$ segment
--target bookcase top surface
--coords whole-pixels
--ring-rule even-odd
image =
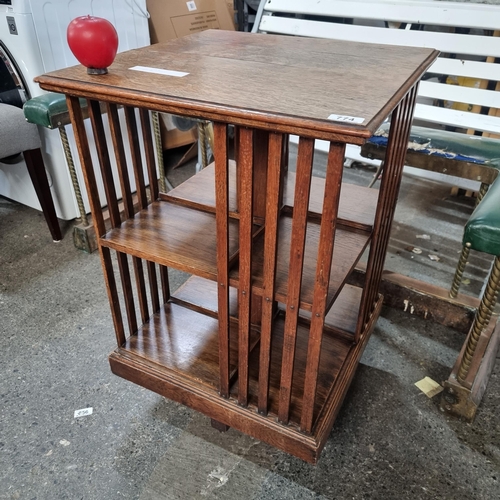
[[[88,75],[83,65],[64,69],[36,78],[42,88],[77,96],[87,97],[195,116],[257,126],[259,122],[297,128],[298,134],[302,130],[317,130],[368,138],[431,64],[437,55],[434,49],[392,46],[322,39],[209,30],[186,37],[118,54],[107,75]]]

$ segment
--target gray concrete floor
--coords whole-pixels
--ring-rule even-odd
[[[474,423],[466,424],[439,412],[438,397],[429,400],[413,384],[427,375],[437,381],[446,379],[464,338],[454,331],[390,308],[383,311],[318,465],[314,467],[234,430],[221,434],[210,427],[208,418],[112,375],[106,358],[115,343],[98,254],[84,254],[73,248],[69,223],[65,225],[66,236],[61,243],[53,244],[41,213],[0,198],[0,436],[0,499],[138,499],[143,500],[208,498],[241,499],[493,499],[500,498],[500,433],[498,413],[500,406],[500,365],[496,367]],[[449,283],[460,246],[461,229],[471,209],[471,200],[450,197],[448,187],[406,177],[403,184],[386,268],[445,285]],[[489,264],[481,255],[472,262],[465,292],[478,293]],[[371,174],[366,168],[353,168],[344,173],[350,182],[366,183]],[[188,166],[170,174],[174,183],[191,173]],[[93,415],[75,419],[73,411],[92,406]],[[420,246],[424,252],[417,256],[404,249],[409,245]],[[184,277],[172,272],[173,283],[180,283]],[[442,259],[434,263],[427,256],[432,252]],[[418,239],[419,234],[430,234],[431,240]]]

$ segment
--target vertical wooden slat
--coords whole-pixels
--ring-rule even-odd
[[[289,134],[284,134],[282,143],[283,145],[282,159],[283,163],[283,170],[285,174],[288,171],[289,163],[289,142],[290,144]]]
[[[261,187],[266,186],[267,180],[268,152],[269,136],[269,132],[261,130],[254,130],[253,139],[254,152],[253,161],[254,189],[253,198],[254,196],[254,202],[253,215],[259,222],[264,221],[266,209],[266,191]],[[241,161],[241,154],[240,156],[240,163]]]
[[[142,163],[140,147],[138,139],[138,130],[135,112],[135,109],[130,107],[125,107],[124,109],[126,118],[129,142],[136,185],[137,192],[140,208],[145,208],[148,204],[145,186]]]
[[[150,290],[152,306],[153,313],[157,313],[160,307],[159,298],[158,282],[155,263],[147,260],[147,264],[149,279]]]
[[[120,183],[125,216],[127,218],[133,217],[134,213],[133,202],[126,160],[118,114],[117,106],[113,104],[107,103],[107,112],[111,135]],[[128,263],[127,256],[117,252],[120,273],[125,301],[130,334],[134,333],[137,329],[137,320],[132,289],[132,285]],[[137,259],[134,256],[133,261]]]
[[[253,177],[253,222],[260,225],[265,223],[266,201],[266,191],[264,187],[267,183],[268,157],[269,131],[253,129],[253,161],[252,165]],[[262,297],[253,293],[252,300],[251,322],[255,325],[261,325],[262,309]]]
[[[83,170],[85,182],[90,203],[95,232],[98,237],[105,234],[105,228],[103,215],[91,156],[80,104],[77,97],[67,96],[66,100],[75,134],[76,142],[79,155]],[[122,317],[110,253],[109,249],[100,245],[98,238],[98,243],[107,292],[111,308],[117,343],[120,347],[125,341],[125,337]]]
[[[283,423],[288,423],[295,353],[295,349],[301,289],[304,253],[307,225],[307,220],[314,149],[314,139],[300,137],[299,143],[297,163],[296,180],[290,249],[289,269],[283,345],[279,399],[278,418]]]
[[[139,302],[139,306],[141,317],[142,323],[146,323],[149,319],[149,314],[146,289],[143,264],[141,258],[133,258],[134,275],[138,292]]]
[[[241,179],[239,166],[240,160],[239,152],[240,134],[240,127],[235,125],[234,128],[234,158],[236,165],[236,200],[235,211],[238,212],[240,208],[239,203],[241,188]]]
[[[159,191],[154,149],[153,136],[151,128],[150,117],[149,110],[142,108],[140,110],[141,124],[147,165],[150,191],[152,200],[157,200]]]
[[[137,320],[133,295],[131,278],[127,255],[124,253],[116,251],[123,291],[129,329],[131,335],[137,331]]]
[[[275,303],[274,298],[277,258],[279,217],[282,200],[284,163],[282,155],[283,149],[283,135],[272,133],[269,138],[268,170],[266,195],[267,199],[266,216],[266,225],[264,239],[263,295],[260,345],[258,411],[262,414],[267,414],[268,410],[271,336]]]
[[[117,107],[115,104],[107,104],[107,108],[108,116],[119,176],[125,215],[128,219],[134,217],[134,207],[125,151]],[[142,261],[136,257],[132,257],[135,279],[137,285],[141,316],[143,323],[147,321],[148,317],[147,303],[143,269],[142,268]],[[132,295],[130,273],[126,272],[122,276],[122,283],[125,295]],[[129,323],[131,331],[137,331],[137,321],[134,307],[129,314]]]
[[[151,127],[149,110],[141,108],[140,111],[141,121],[148,172],[150,191],[152,200],[157,200],[159,193],[158,177],[156,167],[154,148],[154,139]],[[166,303],[170,296],[168,276],[168,269],[164,266],[160,266],[159,269],[162,286],[163,302]],[[154,312],[159,309],[158,298],[157,292],[152,295]],[[156,280],[156,273],[154,276],[154,280]],[[150,276],[152,272],[150,268]]]
[[[111,225],[115,228],[119,226],[121,222],[117,197],[113,177],[105,133],[100,108],[99,102],[92,100],[88,100],[88,108],[94,136],[105,192]]]
[[[132,218],[134,214],[133,200],[132,195],[123,140],[117,107],[115,104],[107,103],[107,109],[108,119],[110,127],[115,156],[122,194],[122,199],[124,206],[124,211],[126,218]]]
[[[89,113],[96,143],[96,147],[100,164],[110,218],[111,226],[115,228],[119,227],[121,223],[121,219],[110,160],[100,106],[97,101],[89,101]],[[121,252],[116,252],[120,274],[128,323],[130,334],[133,334],[137,329],[137,322],[129,268],[128,264],[127,255]],[[121,186],[127,187],[128,174],[124,180],[123,175],[119,168],[124,166],[120,164],[121,158],[117,158],[120,182]],[[116,138],[112,138],[114,147],[116,142]],[[109,117],[110,125],[113,120],[112,116]],[[112,136],[115,127],[111,126]],[[130,193],[128,193],[130,199]]]
[[[250,318],[251,310],[252,284],[251,268],[252,252],[253,204],[253,143],[254,131],[247,128],[241,128],[239,140],[240,162],[238,166],[241,178],[239,237],[239,291],[238,302],[239,306],[238,323],[239,327],[238,340],[238,402],[245,407],[248,402],[248,383],[249,337],[251,322]]]
[[[138,130],[136,117],[134,108],[125,107],[125,112],[133,166],[137,192],[140,207],[144,208],[148,205],[148,201],[146,193],[141,152],[138,137]],[[153,262],[146,261],[146,265],[148,270],[150,293],[152,305],[153,313],[159,310],[159,302],[158,285],[155,266]],[[148,304],[143,285],[144,275],[141,268],[136,271],[136,279],[139,279],[141,315],[144,323],[149,317]],[[152,148],[152,137],[150,133],[149,141]],[[158,195],[158,186],[156,182],[156,198]],[[154,151],[152,162],[154,163]],[[136,266],[142,268],[142,264]]]
[[[140,208],[147,207],[147,200],[142,169],[142,165],[139,145],[137,139],[137,127],[135,113],[134,109],[129,107],[124,108],[127,126],[127,131],[129,139],[132,159],[134,175]],[[134,257],[133,262],[135,279],[138,292],[139,306],[142,322],[145,323],[149,318],[146,290],[144,276],[143,267],[141,259]],[[116,125],[120,126],[118,120]],[[132,213],[135,211],[132,206]]]
[[[310,432],[312,427],[318,373],[325,316],[327,312],[326,308],[332,261],[342,178],[345,149],[345,144],[330,143],[330,145],[326,175],[318,251],[309,336],[301,418],[301,429],[306,432]]]
[[[228,215],[229,207],[228,203],[229,197],[228,146],[227,125],[222,123],[214,123],[214,147],[215,167],[216,211],[217,257],[218,301],[219,347],[220,393],[222,397],[229,398],[229,376],[230,370],[229,347],[229,268],[229,224]]]
[[[383,269],[392,221],[394,216],[395,209],[405,158],[418,87],[416,84],[408,93],[393,112],[391,119],[388,147],[384,164],[384,170],[379,193],[379,202],[377,207],[364,286],[355,337],[355,341],[358,341],[371,314],[376,300]]]
[[[170,298],[170,288],[169,283],[168,268],[165,266],[160,266],[160,275],[162,287],[162,293],[163,303],[167,303]]]

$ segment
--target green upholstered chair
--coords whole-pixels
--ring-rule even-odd
[[[65,95],[56,93],[47,93],[31,99],[24,105],[24,111],[27,121],[51,129],[58,129],[59,131],[67,163],[76,197],[81,219],[83,226],[88,226],[88,219],[82,197],[81,190],[76,172],[71,149],[66,132],[65,126],[70,124],[70,119]],[[167,181],[164,173],[163,154],[161,142],[158,113],[152,113],[152,119],[159,165],[160,175],[160,187],[165,190],[163,183]],[[81,106],[85,118],[87,115],[87,104],[85,99],[80,99]]]
[[[47,93],[31,99],[26,102],[23,109],[27,121],[31,123],[51,129],[58,129],[60,134],[62,144],[76,197],[82,223],[87,227],[88,221],[75,168],[72,153],[64,126],[70,123],[69,113],[66,104],[66,99],[64,95],[55,93]],[[86,104],[86,100],[81,100],[82,106]]]
[[[450,294],[451,297],[456,297],[465,266],[471,249],[493,255],[494,259],[485,289],[482,295],[480,304],[475,316],[462,362],[457,376],[458,382],[463,382],[468,372],[481,333],[488,325],[496,303],[500,287],[500,175],[489,188],[469,219],[465,227],[463,239],[463,249]]]
[[[463,274],[471,249],[493,255],[494,260],[487,284],[481,298],[480,305],[476,313],[463,360],[457,377],[461,383],[465,379],[481,332],[487,327],[497,300],[500,283],[500,139],[463,134],[413,125],[409,139],[407,161],[411,164],[421,162],[430,170],[434,170],[475,180],[479,177],[482,182],[477,201],[476,208],[465,226],[462,251],[449,294],[453,299],[457,296]],[[368,142],[367,150],[377,148],[386,149],[389,124],[384,124]]]

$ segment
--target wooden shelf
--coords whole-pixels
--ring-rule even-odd
[[[215,165],[212,163],[167,193],[161,193],[162,199],[211,213],[215,213]],[[234,160],[229,160],[229,172],[228,189],[229,211],[232,217],[237,217],[236,164]]]
[[[342,183],[338,223],[344,225],[366,230],[370,230],[373,225],[374,217],[379,194],[378,190],[352,184]],[[214,164],[212,163],[200,172],[166,194],[162,194],[163,199],[213,213],[215,212],[215,195]],[[318,177],[311,177],[311,192],[309,206],[309,217],[319,217],[322,212],[325,179]],[[229,209],[232,217],[238,218],[236,195],[236,164],[232,159],[229,163]],[[284,191],[284,205],[292,207],[294,206],[295,173],[288,171]]]
[[[218,318],[218,310],[217,287],[216,282],[196,276],[192,276],[172,294],[171,299],[174,302],[215,318]],[[238,314],[237,289],[230,287],[229,308],[230,317],[237,318]]]
[[[217,318],[197,311],[201,308],[216,314],[216,283],[193,276],[174,294],[173,301],[184,300],[185,306],[174,303],[167,304],[120,347],[113,354],[122,357],[135,358],[161,372],[168,373],[168,377],[179,378],[198,387],[203,386],[211,392],[218,391],[219,370],[218,357],[218,323]],[[314,410],[314,420],[319,417],[334,386],[339,372],[352,349],[356,347],[352,337],[337,334],[326,327],[323,337],[318,380],[318,387]],[[290,412],[290,422],[298,426],[302,409],[302,398],[309,332],[307,321],[297,329],[297,352],[294,363],[294,374]],[[271,366],[269,396],[269,416],[275,418],[277,413],[280,378],[284,320],[282,313],[274,322],[271,352]],[[337,325],[348,326],[354,332],[361,294],[361,289],[347,285],[328,315],[330,326]],[[251,353],[249,363],[249,405],[257,407],[259,356],[258,331],[251,329]],[[232,383],[231,395],[237,400],[237,372],[236,365],[238,345],[238,333],[237,322],[233,321],[230,334],[230,360]],[[236,305],[236,296],[233,294],[233,310]]]
[[[194,275],[216,281],[216,237],[215,218],[213,214],[165,201],[153,203],[136,214],[134,218],[126,221],[118,229],[113,229],[100,239],[101,245],[167,266],[171,266]],[[328,299],[328,305],[333,301],[361,256],[369,241],[370,237],[366,233],[338,228],[336,235]],[[308,226],[301,295],[301,308],[310,310],[314,285],[319,236],[319,225],[311,221]],[[290,248],[291,218],[284,214],[280,220],[275,300],[286,302]],[[263,251],[264,237],[262,231],[255,239],[253,257],[254,293],[262,296],[263,270]],[[238,254],[238,220],[230,220],[229,244],[230,262],[234,261]],[[230,273],[231,285],[238,288],[238,269],[234,268]]]
[[[370,240],[370,235],[362,232],[337,228],[336,234],[327,302],[329,305],[336,297],[360,258]],[[307,222],[307,239],[304,256],[301,290],[300,296],[301,298],[300,309],[311,310],[314,288],[320,227],[316,222]],[[285,215],[280,218],[278,253],[276,264],[275,299],[280,302],[286,302],[287,293],[290,250],[290,241],[292,220],[289,216]],[[262,296],[263,276],[263,254],[264,238],[261,234],[255,241],[252,266],[253,284],[254,293]],[[238,269],[234,268],[230,273],[231,285],[238,287]]]
[[[361,301],[362,288],[345,284],[325,318],[325,328],[333,332],[341,334],[349,338],[355,333],[359,311],[359,305]],[[217,286],[215,282],[192,275],[189,279],[172,294],[172,301],[217,319]],[[231,317],[237,318],[238,314],[237,289],[231,286],[229,308]],[[310,312],[302,309],[299,314],[306,322],[310,319]],[[284,310],[284,305],[280,303],[278,307]]]
[[[146,208],[137,213],[133,219],[129,219],[122,223],[120,228],[113,229],[100,239],[101,245],[166,266],[170,266],[183,271],[210,279],[216,279],[216,236],[215,215],[198,211],[183,206],[161,201],[154,202]],[[234,259],[238,252],[238,221],[231,219],[229,231],[229,248],[230,260]]]
[[[219,386],[219,335],[218,320],[188,308],[172,303],[168,303],[134,334],[128,338],[125,344],[117,349],[120,354],[140,358],[144,362],[155,365],[157,369],[171,371],[175,376],[183,378],[198,385],[203,385],[216,392]],[[236,323],[231,326],[230,337],[230,364],[231,378],[237,373],[238,331]],[[250,342],[252,350],[258,341],[259,333],[252,329]]]

